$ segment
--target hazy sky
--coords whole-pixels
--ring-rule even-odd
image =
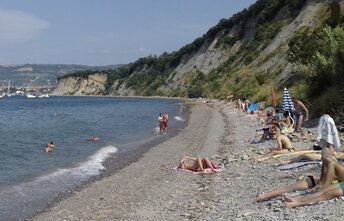
[[[1,0],[0,9],[0,65],[32,63],[51,64],[74,64],[97,65],[122,64],[132,62],[141,57],[175,51],[204,34],[222,18],[227,18],[253,4],[256,0]]]

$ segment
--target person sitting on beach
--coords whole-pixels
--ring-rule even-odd
[[[236,108],[239,110],[237,111],[242,111],[242,102],[240,98],[238,100],[237,98],[236,104]]]
[[[256,200],[257,202],[261,202],[280,195],[285,193],[292,192],[298,190],[304,190],[314,188],[319,188],[321,191],[304,198],[305,199],[289,199],[285,202],[287,207],[292,207],[304,205],[310,202],[317,202],[317,200],[326,200],[325,194],[330,194],[333,198],[337,196],[336,194],[340,193],[343,194],[342,189],[344,186],[343,182],[338,185],[331,185],[331,183],[336,176],[339,181],[344,181],[344,166],[337,161],[333,158],[335,150],[339,150],[340,144],[338,136],[338,132],[336,128],[333,119],[327,114],[325,114],[320,118],[317,133],[317,140],[318,144],[321,148],[321,158],[322,162],[321,173],[320,178],[312,176],[308,176],[300,181],[296,183],[289,186],[280,187],[276,188],[271,191],[259,195]]]
[[[277,147],[275,148],[270,148],[268,153],[262,156],[256,157],[255,159],[259,160],[259,158],[273,157],[274,156],[279,154],[283,154],[294,151],[296,150],[292,147],[292,144],[290,140],[286,135],[281,134],[279,135],[278,135],[276,139],[277,143]]]
[[[277,120],[277,123],[280,129],[282,134],[286,134],[294,132],[293,131],[291,120],[290,116],[289,115],[288,111],[287,111],[283,113],[283,117],[279,120]]]
[[[307,108],[297,97],[293,97],[293,101],[295,106],[294,117],[296,122],[295,125],[295,130],[296,132],[300,132],[303,139],[306,139],[305,134],[302,128],[301,129],[302,124],[304,121],[308,121],[308,118],[309,112]]]
[[[52,141],[46,145],[45,150],[47,153],[50,152],[52,152],[54,147],[54,145]]]
[[[99,137],[95,136],[91,136],[90,139],[90,141],[97,142],[95,141],[99,141]]]
[[[217,168],[215,168],[213,163],[207,158],[205,156],[204,158],[198,157],[195,158],[195,157],[184,156],[179,162],[178,168],[180,169],[184,169],[189,170],[195,172],[205,172],[206,169],[211,169],[211,171],[213,171]],[[192,162],[193,163],[188,163],[187,160],[191,160]]]

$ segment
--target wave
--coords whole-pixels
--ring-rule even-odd
[[[104,147],[99,150],[94,154],[90,156],[87,160],[81,163],[77,167],[71,168],[60,169],[46,176],[39,177],[37,181],[42,180],[50,179],[54,177],[59,177],[62,175],[69,175],[76,176],[80,178],[86,176],[98,175],[99,174],[101,170],[105,169],[103,165],[102,164],[104,161],[109,155],[117,152],[117,148],[114,146],[110,145],[105,147]]]
[[[117,152],[117,148],[114,146],[107,146],[102,148],[92,155],[85,161],[81,163],[76,167],[72,168],[60,169],[50,174],[42,176],[32,181],[23,183],[10,187],[5,188],[0,191],[0,198],[5,200],[0,200],[0,214],[2,215],[2,219],[9,220],[24,220],[24,218],[30,216],[36,212],[40,211],[46,207],[46,202],[50,202],[61,193],[67,191],[76,186],[80,185],[82,181],[87,181],[91,176],[99,174],[102,169],[105,169],[102,164],[109,155]],[[18,212],[18,208],[25,208],[25,210]]]
[[[179,116],[175,116],[174,119],[177,121],[185,121],[185,119],[183,119],[183,118]]]

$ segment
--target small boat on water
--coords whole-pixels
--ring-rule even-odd
[[[26,97],[29,98],[36,98],[36,95],[28,94],[26,94]]]
[[[47,94],[41,94],[43,95],[39,95],[38,98],[49,98],[49,95]]]
[[[0,99],[5,97],[6,95],[6,93],[2,93],[4,94],[0,95]]]

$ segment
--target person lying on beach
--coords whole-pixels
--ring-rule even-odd
[[[321,153],[310,153],[306,154],[303,154],[288,160],[278,160],[280,163],[280,165],[284,165],[298,162],[311,161],[320,161],[321,159]],[[344,152],[335,152],[333,156],[334,158],[339,159],[343,159],[344,157]]]
[[[298,190],[314,189],[319,188],[321,192],[318,192],[302,199],[295,199],[287,198],[285,203],[287,207],[294,207],[304,205],[309,203],[328,199],[329,197],[335,198],[339,193],[343,194],[343,190],[338,188],[344,187],[343,183],[335,185],[331,185],[331,183],[335,177],[340,181],[344,181],[344,166],[333,158],[335,150],[339,150],[340,145],[340,141],[338,137],[338,133],[333,120],[327,113],[320,118],[317,133],[317,140],[318,144],[321,148],[321,155],[322,165],[320,179],[313,176],[309,176],[298,182],[289,186],[281,187],[276,188],[266,193],[261,193],[256,199],[257,202],[261,202],[267,200],[285,193],[292,192]]]
[[[315,189],[319,188],[323,190],[329,186],[335,177],[341,181],[344,181],[344,166],[337,161],[333,157],[335,152],[332,143],[326,142],[326,146],[323,146],[325,144],[324,140],[317,143],[322,147],[321,152],[321,158],[322,162],[321,173],[320,178],[313,176],[308,176],[300,181],[294,184],[288,186],[280,187],[274,189],[270,191],[265,193],[261,193],[256,199],[257,202],[261,202],[267,200],[285,193],[291,192],[299,190]]]
[[[45,148],[45,150],[48,154],[48,152],[52,152],[54,147],[54,146],[53,142],[51,142],[47,144]]]
[[[321,187],[319,191],[310,194],[304,197],[297,197],[293,198],[291,197],[285,196],[285,207],[292,208],[307,205],[311,203],[314,203],[322,201],[328,200],[339,197],[344,195],[344,165],[334,160],[329,158],[329,162],[328,167],[327,174],[325,182]],[[331,183],[335,178],[338,179],[338,183]]]
[[[208,158],[204,157],[205,158],[197,157],[196,158],[194,157],[184,156],[179,162],[178,169],[184,169],[189,170],[195,172],[205,172],[205,169],[210,169],[214,172],[216,168],[215,169],[214,165]],[[189,160],[193,162],[191,163],[187,162],[187,160]]]

